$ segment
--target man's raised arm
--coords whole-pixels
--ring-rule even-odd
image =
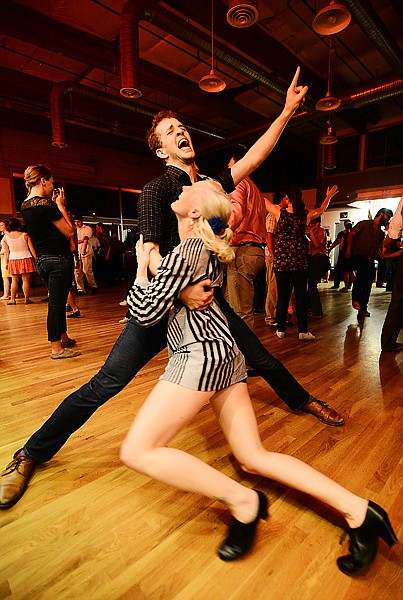
[[[245,155],[230,168],[235,185],[256,169],[267,157],[273,149],[289,120],[303,101],[307,92],[308,86],[298,86],[298,79],[300,72],[300,66],[296,71],[295,75],[287,92],[285,104],[282,112],[263,135],[255,142]]]

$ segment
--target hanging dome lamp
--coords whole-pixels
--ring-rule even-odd
[[[225,89],[226,85],[225,81],[220,78],[214,71],[214,9],[214,0],[212,0],[211,5],[211,69],[209,74],[202,77],[199,82],[199,86],[203,91],[210,92],[219,92]]]
[[[338,33],[347,27],[351,20],[351,15],[347,8],[341,4],[331,0],[330,5],[325,7],[318,12],[313,20],[312,27],[315,31],[321,35],[330,35]]]

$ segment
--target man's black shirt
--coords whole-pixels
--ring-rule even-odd
[[[188,186],[192,185],[190,178],[186,172],[176,166],[168,165],[165,173],[145,185],[140,195],[138,203],[139,234],[143,234],[144,242],[152,242],[159,245],[160,254],[164,256],[179,244],[178,224],[176,216],[171,207],[172,203],[177,200],[182,191],[183,186]],[[226,169],[214,177],[222,186],[226,193],[232,192],[235,188],[230,169]],[[203,180],[204,176],[198,176],[198,180]]]

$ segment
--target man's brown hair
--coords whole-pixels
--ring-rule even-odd
[[[166,118],[178,118],[178,115],[174,111],[170,110],[162,110],[153,117],[151,126],[146,135],[147,142],[151,151],[155,154],[158,149],[161,148],[161,139],[159,135],[156,131],[156,128],[161,121]]]

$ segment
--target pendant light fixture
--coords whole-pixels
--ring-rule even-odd
[[[312,28],[321,35],[330,35],[338,33],[347,27],[351,20],[351,15],[347,8],[341,4],[331,0],[330,5],[325,7],[316,14],[312,24]]]
[[[332,47],[332,38],[330,38],[329,50],[328,73],[328,84],[326,96],[318,101],[315,108],[320,111],[329,111],[334,110],[339,107],[341,103],[339,99],[331,95],[331,77],[332,73],[331,71],[332,61],[334,50]]]
[[[329,117],[327,124],[327,134],[323,135],[318,142],[322,145],[332,145],[338,142],[336,135],[335,128],[330,118]]]
[[[214,67],[214,0],[212,0],[211,3],[211,69],[209,74],[202,77],[199,82],[199,86],[203,91],[210,92],[219,92],[225,89],[226,85],[225,81],[215,74]]]

